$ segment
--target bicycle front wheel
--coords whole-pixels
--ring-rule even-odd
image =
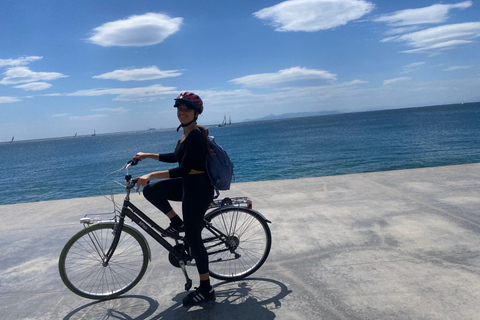
[[[209,257],[209,265],[210,275],[216,279],[227,280],[239,280],[252,274],[260,268],[266,260],[269,254],[271,246],[271,233],[267,223],[259,214],[252,210],[241,208],[226,208],[218,211],[215,211],[205,217],[205,220],[211,223],[213,230],[218,230],[226,236],[225,243],[216,237],[212,238],[212,234],[206,227],[203,232],[203,236]]]
[[[124,225],[119,242],[114,254],[107,265],[104,265],[104,258],[112,243],[115,235],[115,223],[108,222],[96,224],[82,230],[72,237],[62,250],[59,260],[59,272],[64,283],[71,291],[80,296],[92,299],[108,299],[116,297],[126,292],[132,288],[141,280],[148,266],[149,256],[148,244],[140,233],[128,225]]]

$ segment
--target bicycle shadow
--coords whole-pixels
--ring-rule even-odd
[[[126,295],[110,300],[94,301],[78,308],[72,311],[62,319],[64,320],[77,319],[113,319],[140,320],[147,319],[155,313],[158,308],[158,302],[151,298],[145,296],[135,295]],[[135,306],[134,310],[132,310],[132,306]]]
[[[168,319],[235,319],[250,320],[273,319],[277,316],[272,310],[279,309],[282,305],[281,300],[292,292],[282,283],[276,280],[257,278],[252,278],[231,282],[224,282],[214,285],[216,293],[216,302],[207,303],[202,306],[188,308],[182,307],[182,299],[186,296],[186,292],[179,293],[171,299],[175,304],[157,314],[158,302],[147,296],[125,296],[110,300],[93,302],[74,310],[67,315],[63,320],[80,319],[121,319],[142,320],[149,319],[153,320]]]

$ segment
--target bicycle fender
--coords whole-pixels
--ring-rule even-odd
[[[127,228],[138,234],[139,234],[146,244],[148,252],[148,258],[150,262],[151,260],[151,251],[150,246],[144,235],[139,231],[138,230],[138,229],[131,225],[126,223],[124,223],[123,228]],[[101,222],[98,224],[110,224],[113,222]]]
[[[221,211],[232,209],[242,210],[243,211],[247,211],[251,212],[254,216],[256,216],[264,221],[268,223],[272,223],[271,221],[264,217],[261,213],[254,209],[243,208],[233,205],[229,205],[231,206],[224,206],[216,209],[208,213],[205,217],[206,220],[208,220],[209,216],[216,212]]]

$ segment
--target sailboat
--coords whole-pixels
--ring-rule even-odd
[[[77,133],[75,133],[74,137],[78,136],[77,135]]]
[[[96,136],[96,132],[94,128],[94,133],[92,135],[93,137]]]
[[[229,115],[229,119],[228,123],[226,117],[224,114],[224,118],[222,123],[217,126],[219,127],[223,127],[229,125],[231,125],[231,118]]]
[[[221,124],[218,125],[218,127],[223,127],[227,125],[226,118],[225,114],[224,117],[224,118]]]
[[[10,142],[11,143],[13,143],[14,139],[14,136],[12,136],[12,138]]]

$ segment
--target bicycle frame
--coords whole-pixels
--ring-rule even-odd
[[[129,218],[136,224],[167,250],[172,256],[169,255],[170,262],[175,266],[181,268],[186,280],[185,289],[188,291],[191,287],[192,281],[188,276],[186,270],[186,264],[190,262],[193,258],[188,252],[188,244],[183,237],[178,234],[172,233],[162,228],[138,208],[130,202],[130,196],[131,190],[136,186],[136,181],[128,173],[129,162],[124,168],[128,170],[125,179],[125,188],[126,194],[120,214],[115,217],[116,224],[114,238],[110,247],[103,259],[103,267],[108,266],[110,260],[114,254],[119,243],[124,225],[125,218]],[[236,252],[238,243],[216,228],[209,222],[205,219],[205,228],[213,235],[203,239],[204,243],[210,245],[205,247],[208,250],[219,246],[218,250],[207,252],[209,256],[228,251],[234,254],[233,258],[225,260],[219,259],[210,262],[212,263],[238,259],[242,256]],[[228,210],[232,208],[238,208],[229,197],[212,204],[215,209],[208,212],[208,215],[213,214],[221,210]],[[251,209],[251,201],[248,201],[248,210],[263,220],[270,223],[265,217],[258,212]],[[167,236],[174,239],[176,244],[173,247],[162,235]],[[150,248],[148,248],[149,259],[151,259],[150,254]],[[89,224],[89,219],[83,223]],[[247,199],[245,198],[233,198],[236,199]],[[148,247],[148,242],[145,240]]]

